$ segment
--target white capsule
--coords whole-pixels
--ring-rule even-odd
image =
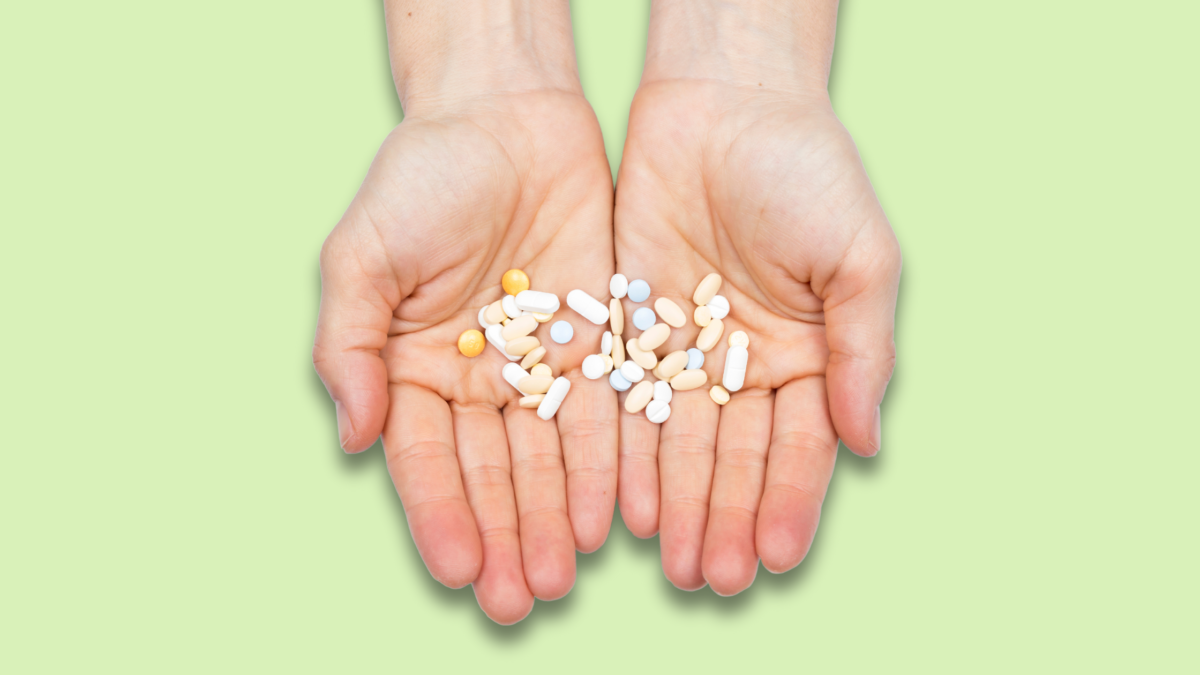
[[[501,300],[501,304],[504,311],[508,318],[516,318],[521,315],[521,311],[516,305],[514,296],[508,295],[506,294]]]
[[[632,383],[640,382],[645,377],[645,370],[632,360],[626,360],[621,366],[619,371],[625,379]]]
[[[669,404],[658,400],[654,400],[649,403],[645,409],[647,419],[653,423],[661,424],[669,418],[671,411]]]
[[[535,313],[544,314],[552,314],[560,309],[560,303],[558,297],[551,293],[529,290],[525,290],[517,294],[514,299],[515,306],[520,309]]]
[[[523,378],[530,376],[530,373],[516,363],[507,363],[502,370],[502,375],[505,380],[516,389],[520,391],[518,384]]]
[[[537,415],[544,420],[549,420],[555,415],[559,407],[570,389],[570,381],[565,378],[560,376],[554,380],[550,388],[546,393],[544,398],[537,408]]]
[[[591,380],[599,379],[604,374],[605,364],[602,356],[593,354],[586,357],[582,363],[582,371],[585,377]]]
[[[653,400],[665,403],[670,403],[673,396],[673,391],[668,381],[660,380],[654,383],[654,391]]]
[[[728,314],[730,310],[730,303],[724,296],[716,295],[705,305],[709,308],[712,319],[724,319]]]
[[[748,358],[748,352],[745,347],[735,346],[727,350],[722,381],[723,387],[729,392],[737,392],[743,387]]]
[[[487,311],[489,307],[485,306],[478,312],[478,322],[483,330],[485,330],[493,324],[489,323],[486,318]]]
[[[609,308],[582,290],[576,289],[569,292],[567,296],[567,304],[580,315],[597,325],[603,324],[609,320]]]
[[[629,283],[625,275],[617,273],[613,275],[610,281],[610,293],[612,297],[617,299],[624,298],[628,290]]]
[[[605,331],[602,337],[600,354],[604,355],[611,355],[613,337],[611,331]]]
[[[485,330],[485,338],[504,355],[511,361],[519,361],[523,357],[510,354],[506,351],[507,343],[503,338],[502,333],[504,326],[500,324],[493,324]]]

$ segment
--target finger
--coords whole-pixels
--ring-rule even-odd
[[[395,384],[390,387],[391,404],[384,434],[384,447],[389,472],[403,503],[411,533],[426,566],[437,580],[452,588],[459,588],[475,580],[481,568],[482,558],[480,538],[474,517],[466,500],[455,449],[452,420],[449,405],[432,391],[410,384]]]
[[[658,457],[659,451],[660,425],[650,422],[643,413],[631,414],[623,409],[623,395],[619,401],[619,470],[618,491],[621,514],[626,527],[638,538],[649,538],[658,532],[660,496]]]
[[[684,590],[697,590],[705,585],[701,567],[702,547],[707,521],[718,421],[718,406],[709,399],[706,388],[675,393],[671,405],[672,413],[660,430],[659,461],[661,500],[659,521],[662,562],[665,575],[677,587]]]
[[[358,229],[340,224],[328,238],[321,252],[322,295],[313,353],[314,365],[335,404],[341,446],[348,452],[358,452],[369,448],[382,432],[388,405],[386,368],[378,353],[386,343],[393,310],[400,302],[402,294],[381,246],[357,238]]]
[[[703,545],[702,567],[705,579],[716,593],[727,596],[741,592],[752,584],[758,568],[758,558],[755,542],[755,524],[763,487],[768,447],[770,443],[774,397],[770,390],[750,389],[738,393],[721,409],[709,517]]]
[[[588,380],[577,370],[570,375],[571,387],[569,396],[563,401],[556,416],[566,474],[566,493],[569,516],[576,548],[585,554],[597,550],[605,541],[610,529],[617,492],[617,413],[615,393],[605,380]]]
[[[466,497],[474,515],[482,546],[482,567],[472,586],[479,605],[490,618],[500,624],[507,625],[520,621],[532,610],[534,599],[526,584],[523,570],[515,498],[512,485],[508,444],[502,415],[496,408],[486,405],[466,405],[452,404],[454,434]]]
[[[539,419],[534,411],[510,404],[505,407],[504,417],[511,454],[513,483],[517,508],[524,574],[529,590],[540,600],[553,600],[562,597],[572,588],[575,577],[575,545],[567,510],[565,473],[556,424]]]
[[[846,445],[857,454],[869,456],[879,451],[881,439],[881,423],[879,407],[895,365],[894,318],[901,264],[899,247],[889,226],[885,223],[878,227],[869,226],[860,239],[861,243],[853,247],[826,288],[824,308],[830,354],[827,372],[830,410],[838,434]]]
[[[755,537],[757,553],[768,570],[778,574],[797,565],[807,554],[818,525],[822,504],[835,464],[838,439],[829,416],[824,378],[815,376],[789,382],[776,391],[774,422],[768,456],[765,483],[759,510]]]

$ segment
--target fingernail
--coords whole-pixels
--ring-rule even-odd
[[[335,407],[338,427],[341,447],[345,450],[347,442],[353,434],[353,426],[350,418],[344,406],[339,402],[335,400]]]
[[[870,442],[876,454],[880,450],[881,444],[881,414],[880,407],[877,406],[874,413],[873,427],[871,433]]]

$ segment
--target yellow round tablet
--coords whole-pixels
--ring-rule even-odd
[[[528,275],[523,271],[519,269],[511,269],[502,276],[502,287],[507,294],[514,296],[523,291],[530,289],[530,281]]]
[[[485,342],[483,334],[479,331],[474,329],[470,329],[462,333],[458,339],[458,349],[464,356],[471,357],[478,356],[484,350]]]

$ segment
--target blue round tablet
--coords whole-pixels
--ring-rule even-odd
[[[643,307],[638,309],[633,313],[632,320],[635,326],[640,330],[647,330],[655,324],[657,318],[653,310],[647,307]]]
[[[614,390],[621,392],[628,390],[633,385],[619,371],[614,369],[610,374],[609,378],[609,382]]]
[[[638,303],[643,302],[648,299],[650,292],[650,286],[645,280],[637,279],[630,283],[628,289],[628,296],[633,302]]]
[[[566,321],[558,321],[551,325],[550,333],[553,341],[559,344],[564,344],[570,341],[573,336],[573,328],[571,324]]]
[[[697,348],[691,348],[687,349],[688,361],[685,369],[697,369],[703,366],[705,358],[704,353]]]

